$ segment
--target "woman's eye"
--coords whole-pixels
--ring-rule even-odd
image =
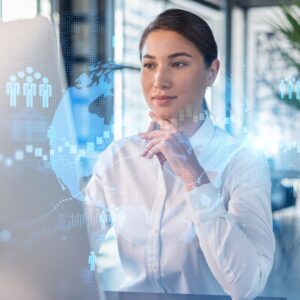
[[[144,68],[149,69],[153,67],[153,64],[149,63],[145,63],[143,66]]]
[[[182,62],[174,62],[172,65],[172,66],[177,67],[182,67],[186,65],[186,63]]]
[[[172,67],[179,68],[183,67],[187,65],[187,63],[181,62],[175,62],[171,64]],[[142,65],[144,66],[143,67],[147,69],[152,69],[156,66],[152,63],[146,63]]]

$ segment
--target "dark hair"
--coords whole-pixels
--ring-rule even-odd
[[[180,34],[188,40],[193,43],[202,55],[206,64],[206,66],[210,66],[213,60],[217,58],[218,51],[216,43],[212,32],[208,24],[200,17],[190,12],[184,10],[178,9],[168,9],[163,12],[156,17],[144,30],[140,39],[139,48],[140,59],[142,58],[141,54],[144,43],[148,35],[152,32],[160,29],[174,31]]]

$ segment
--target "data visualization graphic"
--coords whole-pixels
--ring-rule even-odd
[[[80,185],[82,179],[91,175],[93,166],[97,158],[97,153],[101,152],[110,144],[113,138],[113,111],[104,109],[111,106],[112,96],[112,76],[113,64],[105,64],[99,63],[90,67],[89,74],[83,73],[76,81],[75,86],[69,88],[64,95],[58,106],[48,132],[50,147],[49,155],[52,168],[57,176],[70,191],[73,196],[80,200],[84,199]],[[66,116],[66,111],[71,113]]]
[[[43,269],[44,259],[38,260],[38,254],[51,250],[51,256],[57,262],[65,256],[63,249],[72,248],[81,239],[81,249],[73,273],[80,277],[81,284],[87,284],[89,288],[96,288],[96,282],[93,274],[96,262],[91,257],[89,263],[89,244],[87,233],[91,227],[108,228],[118,221],[120,227],[123,219],[121,214],[105,210],[100,216],[86,217],[83,211],[84,188],[92,173],[92,169],[98,156],[113,140],[113,119],[112,102],[113,88],[112,75],[114,63],[98,63],[91,66],[88,72],[80,75],[73,86],[62,91],[58,81],[53,80],[58,77],[51,68],[47,69],[36,64],[13,70],[1,76],[2,95],[0,109],[0,131],[2,138],[0,145],[0,163],[1,189],[4,195],[0,205],[1,209],[0,218],[0,247],[4,249],[2,261],[13,261],[18,259],[18,252],[23,253],[24,263],[20,264],[17,272],[34,258],[38,261],[39,268]],[[10,251],[11,247],[18,251]],[[60,283],[66,280],[61,278]]]

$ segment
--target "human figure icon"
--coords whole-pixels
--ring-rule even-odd
[[[90,267],[90,271],[95,271],[96,263],[96,256],[94,251],[91,251],[89,257],[88,262]]]
[[[11,75],[10,77],[10,81],[8,82],[7,83],[6,90],[6,94],[9,96],[10,100],[10,106],[15,107],[16,107],[17,101],[17,96],[21,95],[20,94],[20,85],[17,81],[17,77],[15,75]]]
[[[110,226],[114,226],[116,222],[116,214],[114,209],[111,209],[109,215],[109,217],[108,221],[110,225]]]
[[[290,79],[288,83],[287,89],[288,95],[288,99],[291,100],[292,100],[293,96],[294,86],[292,79]]]
[[[33,97],[36,96],[36,85],[37,84],[33,83],[33,78],[30,76],[29,75],[26,79],[26,81],[23,85],[23,94],[26,98],[26,106],[28,107],[32,107],[33,105]]]
[[[284,80],[283,79],[280,81],[279,88],[280,92],[280,96],[282,100],[285,98],[286,90],[286,84]]]
[[[296,99],[299,100],[300,100],[300,81],[298,80],[297,80],[295,85],[295,89]]]
[[[99,217],[99,221],[101,225],[101,230],[105,230],[106,224],[108,220],[108,217],[105,210],[104,209],[101,213],[101,215]]]
[[[46,77],[45,76],[42,80],[42,82],[39,86],[39,96],[43,97],[42,98],[42,107],[44,108],[48,108],[49,106],[49,98],[53,97],[52,96],[52,86],[53,85],[49,84],[49,79]]]

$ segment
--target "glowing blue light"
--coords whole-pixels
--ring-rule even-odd
[[[18,77],[20,78],[24,78],[25,77],[25,73],[23,71],[19,71],[21,72],[18,72]]]
[[[24,159],[24,155],[23,151],[16,151],[15,155],[15,159],[18,160],[23,160]]]
[[[5,230],[1,230],[0,233],[0,240],[4,242],[8,242],[11,238],[11,232],[9,230],[3,229]]]
[[[38,80],[39,79],[41,78],[41,74],[39,72],[35,72],[34,77],[34,78]]]
[[[33,68],[29,66],[29,67],[26,68],[26,72],[30,74],[33,73],[34,69],[33,71]]]

